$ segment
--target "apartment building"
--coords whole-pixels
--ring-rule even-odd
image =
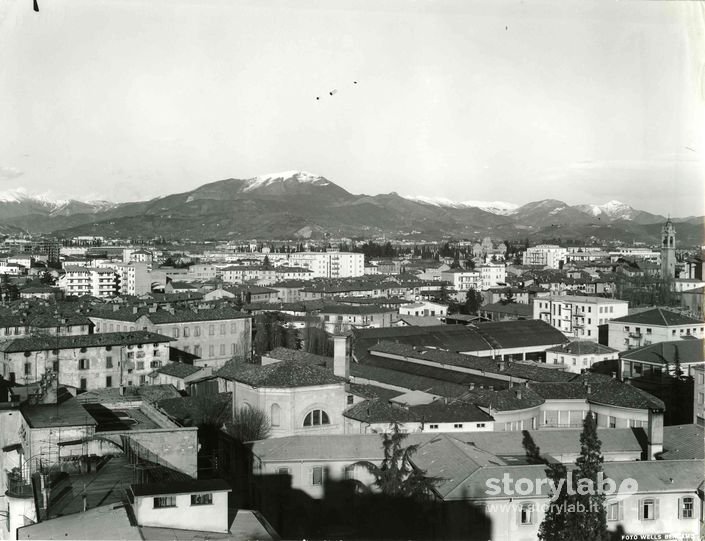
[[[678,341],[684,338],[705,338],[705,321],[687,316],[667,309],[659,308],[655,308],[613,319],[608,323],[608,345],[619,351],[624,351],[661,342]]]
[[[169,361],[169,345],[171,338],[157,333],[140,331],[64,336],[30,336],[6,340],[0,343],[0,359],[3,377],[9,381],[26,385],[40,382],[48,373],[56,374],[61,385],[87,390],[109,387],[140,385],[148,384],[147,376],[150,372]]]
[[[58,287],[68,296],[81,296],[88,295],[100,298],[108,298],[118,295],[120,290],[120,275],[112,268],[91,268],[79,266],[68,266],[64,268],[65,273],[58,278]]]
[[[620,300],[586,296],[556,295],[545,298],[536,298],[533,305],[533,317],[549,323],[569,337],[579,339],[598,341],[598,326],[603,325],[614,319],[627,315],[629,302]]]
[[[484,290],[506,283],[506,264],[497,264],[489,263],[476,267],[476,271],[480,271],[481,289]]]
[[[554,269],[559,269],[566,260],[568,250],[557,245],[543,244],[527,248],[523,255],[523,264],[533,266],[548,267]]]
[[[133,261],[128,263],[119,263],[112,265],[120,276],[119,283],[119,295],[130,295],[137,296],[152,292],[152,277],[149,268],[150,263],[137,261]]]
[[[327,252],[297,252],[289,254],[289,263],[294,266],[309,269],[312,273],[312,278],[341,278],[362,276],[365,274],[364,265],[364,254],[360,253],[331,251]]]
[[[112,311],[97,312],[90,314],[90,319],[95,323],[95,333],[108,333],[119,330],[126,331],[143,330],[166,335],[172,339],[172,346],[185,352],[200,357],[193,362],[197,366],[207,366],[218,368],[231,358],[249,358],[251,351],[251,341],[252,317],[231,307],[189,308],[168,308],[164,309],[131,307],[122,308],[115,306]]]
[[[482,278],[479,270],[454,269],[450,269],[445,271],[441,272],[441,280],[450,282],[454,290],[459,293],[468,292],[471,288],[478,291],[482,289]]]

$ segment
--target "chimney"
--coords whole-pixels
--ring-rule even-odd
[[[521,399],[522,397],[522,391],[521,387],[519,387],[515,389],[515,394],[517,399]]]
[[[125,392],[125,387],[124,385],[120,385],[119,388],[119,392],[120,396],[124,396]]]
[[[586,387],[586,391],[588,395],[591,394],[591,386],[589,383]]]
[[[138,310],[138,307],[137,306],[133,306],[132,308],[132,312],[133,314],[137,314]]]
[[[334,346],[334,360],[333,367],[334,375],[348,379],[350,376],[350,361],[347,352],[347,336],[333,336]]]
[[[648,414],[647,437],[648,443],[646,460],[655,460],[657,455],[663,451],[663,432],[664,420],[662,411],[654,410],[650,409]]]
[[[115,312],[119,311],[120,307],[118,304],[114,304],[112,307],[112,311]]]
[[[470,382],[469,385],[469,390],[471,391],[475,389],[475,384],[474,382]]]
[[[615,379],[616,379],[616,372],[612,371],[611,374],[612,378]]]
[[[501,359],[497,364],[497,369],[500,371],[504,371],[505,369],[505,363],[504,359]]]
[[[488,385],[488,389],[491,391],[494,391],[494,387],[495,386],[491,385],[489,387]]]

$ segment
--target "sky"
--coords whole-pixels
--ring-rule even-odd
[[[189,190],[207,182],[299,169],[324,176],[352,193],[397,193],[457,200],[507,201],[520,204],[552,197],[573,204],[619,200],[643,210],[675,216],[705,215],[705,2],[612,1],[324,0],[39,0],[40,13],[33,12],[31,0],[4,0],[0,5],[0,192],[17,189],[85,199],[138,200]]]

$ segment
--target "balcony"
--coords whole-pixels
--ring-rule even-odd
[[[628,335],[629,337],[634,339],[641,340],[643,336],[641,332],[639,331],[632,331],[628,333]]]

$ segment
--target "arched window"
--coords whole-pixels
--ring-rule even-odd
[[[329,416],[326,412],[322,410],[317,409],[312,411],[307,414],[304,420],[303,427],[313,426],[324,425],[330,424]]]
[[[279,426],[280,424],[280,409],[281,409],[279,405],[275,403],[271,407],[271,425],[274,426]]]

